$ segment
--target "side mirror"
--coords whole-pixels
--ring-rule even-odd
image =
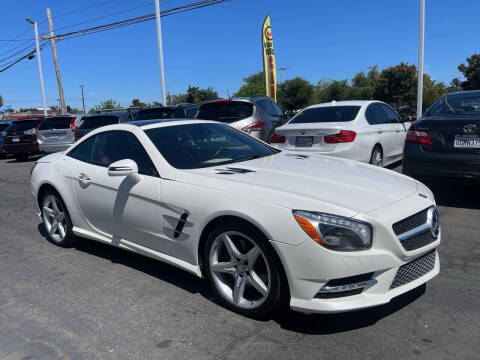
[[[412,122],[412,120],[411,116],[407,115],[403,115],[402,118],[402,122]]]
[[[108,175],[111,176],[127,176],[131,174],[137,174],[138,172],[138,167],[135,161],[134,161],[130,159],[122,159],[111,164],[108,168]]]

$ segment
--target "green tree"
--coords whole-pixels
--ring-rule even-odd
[[[202,89],[198,87],[193,87],[189,85],[186,94],[181,94],[173,95],[167,94],[167,104],[171,105],[183,103],[192,103],[199,104],[203,102],[211,99],[218,98],[218,92],[213,89],[211,86],[206,89]]]
[[[136,99],[132,99],[132,101],[130,107],[134,107],[142,109],[146,108],[149,105],[146,103],[141,102],[137,97]]]
[[[435,101],[439,98],[445,94],[449,92],[449,90],[445,84],[445,83],[432,80],[428,74],[424,74],[423,81],[423,88],[422,107],[425,111]]]
[[[0,94],[0,106],[4,106],[3,105],[4,101],[3,103],[3,98]]]
[[[352,96],[352,87],[348,84],[348,80],[327,80],[320,80],[315,87],[315,103],[320,103],[329,102],[333,100],[339,101],[344,100],[350,100]]]
[[[244,83],[237,92],[232,95],[235,97],[242,97],[261,96],[265,96],[264,79],[264,73],[261,71],[244,78],[243,81]]]
[[[453,78],[450,83],[449,88],[448,86],[448,91],[451,92],[461,91],[463,90],[462,85],[462,83],[460,79],[458,78]]]
[[[108,100],[103,101],[99,104],[89,110],[89,113],[94,113],[98,111],[108,110],[112,110],[116,109],[121,108],[121,104],[112,99],[108,99]]]
[[[369,100],[374,99],[374,90],[379,77],[379,73],[377,65],[369,67],[368,73],[366,74],[362,71],[357,73],[352,79],[352,89],[350,95],[350,99],[361,100]]]
[[[291,110],[297,110],[302,109],[308,105],[312,103],[314,95],[314,89],[313,85],[306,80],[300,77],[296,77],[296,78],[285,81],[278,85],[277,98],[279,104],[283,109],[284,111]]]
[[[73,109],[71,106],[67,105],[67,112],[73,114],[78,114],[83,112],[84,111],[77,108],[73,107]]]
[[[417,79],[416,70],[416,66],[401,62],[400,64],[382,70],[376,82],[374,90],[374,98],[391,104],[403,103],[414,104],[416,101],[416,85]]]
[[[462,82],[462,88],[465,90],[473,90],[480,89],[480,54],[474,54],[466,59],[468,64],[466,65],[462,63],[458,66],[458,70],[462,73],[466,80]]]

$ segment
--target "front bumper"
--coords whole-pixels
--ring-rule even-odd
[[[354,218],[370,222],[374,229],[372,249],[355,252],[341,252],[331,251],[317,244],[300,230],[298,236],[305,236],[305,241],[295,246],[279,242],[271,241],[283,264],[289,283],[291,299],[290,306],[294,310],[306,313],[332,313],[350,311],[379,305],[387,303],[393,298],[411,290],[425,283],[437,275],[440,269],[440,264],[436,249],[440,243],[441,235],[434,241],[423,247],[410,251],[405,250],[392,229],[393,224],[433,205],[432,200],[420,197],[416,194],[388,206]],[[358,277],[367,273],[373,281],[357,293],[328,298],[319,297],[319,291],[332,281],[352,277]],[[430,266],[425,272],[417,276],[416,272],[412,270],[413,277],[399,285],[400,269],[405,264],[402,270],[412,268],[417,262],[428,256],[431,261]]]
[[[406,143],[404,148],[403,165],[403,171],[406,175],[421,177],[434,177],[457,178],[461,178],[480,179],[480,155],[468,154],[463,154],[435,153],[422,150],[421,146],[417,144]]]

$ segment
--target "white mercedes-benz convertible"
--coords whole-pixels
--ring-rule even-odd
[[[227,125],[208,121],[177,120],[167,121],[154,120],[111,125],[93,131],[62,153],[51,154],[38,160],[32,171],[31,186],[49,241],[60,246],[70,246],[77,237],[85,237],[161,260],[208,279],[216,295],[230,308],[249,316],[262,316],[287,299],[292,309],[307,313],[348,311],[387,303],[393,298],[425,283],[439,273],[439,260],[436,249],[440,242],[440,230],[434,198],[430,190],[415,180],[392,171],[352,161],[323,156],[280,151]]]

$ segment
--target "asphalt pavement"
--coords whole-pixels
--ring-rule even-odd
[[[440,248],[441,273],[427,285],[395,299],[385,306],[335,315],[305,315],[284,309],[263,320],[253,320],[226,310],[214,300],[207,282],[166,264],[82,238],[75,247],[67,249],[57,247],[46,241],[40,220],[35,213],[29,183],[29,172],[33,162],[18,162],[13,159],[3,159],[0,165],[0,359],[276,359],[480,359],[480,186],[462,184],[454,182],[431,184],[437,199],[443,236]]]

